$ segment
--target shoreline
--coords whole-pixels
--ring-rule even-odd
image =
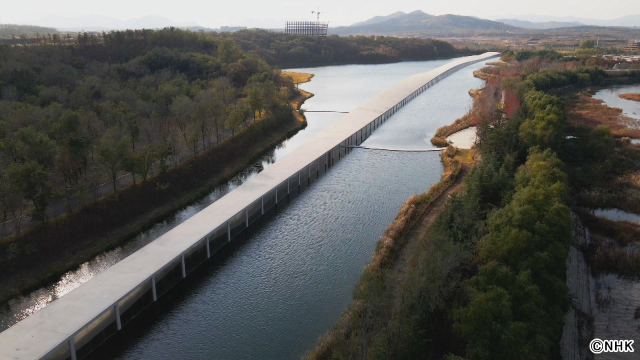
[[[376,302],[383,301],[388,296],[393,296],[397,290],[389,287],[400,287],[409,263],[409,248],[428,232],[452,195],[460,191],[463,185],[462,179],[478,161],[478,157],[474,149],[459,149],[453,146],[448,146],[440,153],[444,171],[440,181],[430,186],[427,192],[419,195],[413,195],[402,204],[395,219],[387,228],[379,240],[370,261],[366,265],[349,304],[332,328],[320,336],[315,346],[306,352],[302,359],[310,360],[330,358],[335,346],[339,346],[338,339],[345,338],[351,333],[360,331],[361,319],[372,312]],[[445,125],[442,129],[453,125]]]
[[[55,283],[67,272],[76,270],[84,263],[103,253],[114,249],[127,243],[135,238],[138,234],[151,228],[157,223],[165,220],[184,208],[208,195],[212,189],[227,182],[261,157],[307,126],[306,119],[299,108],[312,94],[299,90],[299,96],[290,101],[295,113],[294,121],[281,125],[266,137],[261,137],[262,141],[253,143],[255,146],[236,160],[235,164],[227,164],[220,173],[211,177],[206,183],[183,192],[179,199],[172,199],[167,203],[139,216],[134,220],[122,226],[118,226],[106,233],[84,239],[75,244],[76,249],[71,249],[60,257],[55,257],[45,265],[23,271],[9,279],[4,279],[0,287],[0,305],[6,305],[13,300],[28,295],[35,290]],[[235,146],[234,142],[226,141],[220,144],[221,148],[215,147],[212,150]],[[239,135],[245,131],[256,132],[258,128],[251,127],[242,131]],[[192,165],[189,160],[177,167],[187,167]],[[149,178],[148,183],[155,183],[158,178]],[[59,222],[64,223],[67,217],[63,217]],[[208,151],[197,156],[207,155]]]

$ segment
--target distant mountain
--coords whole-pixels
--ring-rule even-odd
[[[445,34],[463,34],[467,35],[482,32],[502,33],[515,30],[521,30],[516,27],[499,22],[482,19],[476,17],[453,15],[444,15],[438,16],[430,15],[418,10],[410,13],[398,12],[385,16],[378,16],[365,21],[344,27],[330,28],[330,33],[342,35],[353,35],[357,34],[370,35],[378,34],[391,35],[412,34],[416,35]]]
[[[83,30],[88,31],[112,30],[135,29],[152,29],[170,27],[193,27],[199,25],[193,22],[185,23],[177,23],[165,17],[151,15],[139,18],[125,20],[99,15],[89,15],[77,18],[69,18],[53,16],[41,19],[35,22],[37,25],[57,28],[62,31],[79,31]]]
[[[577,21],[567,22],[555,21],[535,22],[513,19],[498,19],[494,21],[503,23],[509,25],[523,28],[532,29],[538,29],[543,30],[548,29],[561,28],[583,26],[586,25]]]
[[[401,11],[385,16],[376,16],[372,18],[365,21],[355,23],[350,26],[362,26],[378,24],[385,21],[398,18],[401,18],[407,15],[407,14]]]
[[[513,19],[532,22],[550,22],[554,21],[559,22],[578,22],[586,25],[603,26],[633,27],[640,27],[640,15],[630,15],[615,19],[609,20],[591,19],[587,18],[569,17],[564,17],[540,15],[521,15],[519,16],[512,16]]]

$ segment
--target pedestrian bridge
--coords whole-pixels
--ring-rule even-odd
[[[359,146],[375,130],[406,104],[421,93],[460,68],[498,56],[497,52],[458,58],[434,70],[408,77],[364,103],[325,129],[280,160],[186,221],[68,294],[6,330],[0,334],[0,359],[82,359],[105,340],[114,334],[196,268],[210,258],[213,253],[232,240],[272,208],[312,184],[352,150],[351,146]]]

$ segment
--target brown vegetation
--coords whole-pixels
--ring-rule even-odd
[[[565,105],[565,109],[568,124],[572,126],[584,125],[591,128],[595,128],[600,125],[608,126],[614,136],[619,137],[640,138],[640,129],[629,127],[637,124],[637,121],[626,117],[621,114],[622,109],[608,107],[600,100],[592,98],[589,92],[568,93],[563,98]]]
[[[308,82],[311,80],[314,75],[314,74],[303,73],[288,71],[283,71],[282,70],[281,75],[286,78],[286,77],[291,78],[291,79],[295,85]]]
[[[491,74],[484,72],[483,69],[485,68],[473,71],[473,75],[478,78],[484,80],[488,80],[488,79],[491,75]]]
[[[627,278],[636,279],[640,279],[640,254],[637,249],[634,252],[632,248],[618,246],[614,240],[595,234],[594,233],[590,247],[590,260],[596,274],[605,273],[613,273]]]
[[[624,94],[620,94],[619,96],[620,98],[635,101],[639,101],[640,103],[640,93],[628,93]]]
[[[473,97],[474,100],[472,109],[467,113],[449,125],[444,125],[438,129],[431,140],[432,145],[439,147],[445,147],[449,145],[446,138],[457,132],[476,125],[484,119],[493,117],[496,110],[495,104],[498,95],[495,89],[495,85],[491,82],[481,89],[473,89],[469,91],[469,95]]]

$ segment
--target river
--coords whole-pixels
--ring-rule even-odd
[[[631,93],[640,93],[640,85],[618,85],[605,88],[598,91],[593,95],[593,98],[601,100],[609,107],[618,108],[622,109],[622,115],[635,119],[640,120],[640,102],[621,98],[619,96],[620,94]]]
[[[97,357],[114,358],[291,358],[299,356],[316,342],[318,336],[331,327],[350,300],[351,293],[383,230],[394,218],[402,202],[412,194],[426,191],[440,177],[442,170],[438,153],[392,153],[369,150],[356,150],[310,188],[270,218],[244,241],[222,252],[192,280],[188,280],[177,290],[180,294],[154,308],[154,320],[143,322],[126,338],[118,337],[93,353]],[[307,127],[224,186],[218,188],[205,198],[177,213],[173,218],[155,226],[127,245],[102,255],[67,274],[56,284],[14,301],[3,311],[0,326],[7,327],[76,287],[182,222],[289,152],[343,115],[341,113],[308,113]],[[402,109],[364,143],[369,146],[426,147],[429,139],[438,127],[450,123],[467,112],[472,103],[467,90],[482,86],[483,82],[472,77],[472,71],[485,65],[477,64],[459,71],[425,92]],[[315,94],[303,107],[308,110],[349,111],[365,100],[409,75],[434,69],[448,60],[378,65],[352,65],[296,70],[314,73],[315,78],[300,87]]]

